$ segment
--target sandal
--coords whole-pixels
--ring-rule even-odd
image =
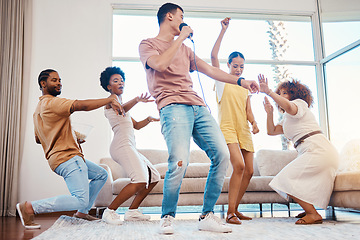
[[[300,213],[294,217],[298,218],[302,218],[306,216],[306,212],[301,212],[303,213]]]
[[[321,219],[316,220],[307,215],[302,218],[301,218],[295,222],[295,224],[302,225],[317,224],[322,224],[323,222],[323,220]]]
[[[244,215],[241,213],[237,211],[235,213],[237,217],[241,220],[252,220],[252,218]]]
[[[238,217],[237,217],[235,213],[231,213],[227,215],[226,222],[230,224],[240,224],[242,223]]]

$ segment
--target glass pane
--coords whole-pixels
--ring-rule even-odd
[[[344,145],[349,141],[353,139],[359,139],[360,133],[360,127],[359,122],[360,116],[358,104],[359,102],[358,98],[360,86],[360,82],[358,78],[360,74],[360,62],[359,58],[360,54],[360,46],[344,54],[327,63],[325,66],[327,90],[327,95],[329,118],[330,138],[332,142],[339,151],[341,151]]]
[[[323,24],[324,40],[325,52],[327,56],[352,43],[360,39],[360,20],[355,22],[324,22]]]
[[[314,60],[312,37],[311,22],[279,21],[268,22],[263,20],[248,20],[232,19],[220,49],[219,58],[227,59],[228,55],[234,51],[239,51],[243,53],[247,59],[253,59],[270,60],[274,59],[285,60]],[[159,29],[156,16],[113,15],[113,57],[138,57],[138,47],[141,40],[156,36]],[[185,16],[184,21],[191,26],[194,31],[195,53],[202,58],[209,59],[211,50],[216,40],[221,29],[220,23],[221,19],[211,18],[201,18],[187,17]],[[192,48],[194,47],[190,40],[186,40],[185,44]],[[270,40],[278,47],[272,51],[270,44]],[[271,40],[270,35],[276,36]]]
[[[307,60],[312,61],[314,57],[311,22],[279,21],[268,22],[263,20],[250,20],[232,19],[225,35],[223,39],[219,54],[219,59],[226,59],[231,52],[236,51],[242,52],[246,59],[252,59],[271,60],[275,59],[284,60],[299,60],[303,61]],[[195,52],[199,57],[209,59],[212,48],[220,32],[221,28],[220,19],[198,18],[185,17],[184,21],[193,28],[194,34],[193,38],[196,46]],[[270,39],[278,47],[272,51],[270,44]],[[191,41],[185,41],[188,46],[192,46]],[[273,33],[274,39],[269,38]]]
[[[142,16],[120,15],[113,15],[113,57],[139,57],[138,48],[141,41],[142,40],[147,38],[154,37],[158,34],[159,29],[156,16]]]

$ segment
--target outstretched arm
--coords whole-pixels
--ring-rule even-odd
[[[264,103],[264,108],[267,114],[267,134],[270,135],[276,135],[284,133],[281,125],[276,125],[275,127],[273,120],[273,107],[267,97],[265,97],[264,100],[263,105]]]
[[[89,111],[94,110],[106,105],[110,105],[118,114],[124,115],[125,113],[122,106],[120,104],[116,95],[112,94],[107,98],[99,99],[79,100],[75,100],[70,109],[71,114],[75,111]]]
[[[161,120],[158,118],[154,118],[150,116],[147,117],[147,118],[139,122],[136,121],[132,118],[131,118],[133,123],[133,127],[137,130],[138,130],[144,127],[150,123],[150,122],[159,121]]]
[[[208,64],[204,61],[199,58],[198,57],[197,62],[198,70],[211,78],[212,78],[219,81],[236,85],[239,78],[239,77],[227,73],[216,67],[214,67]],[[248,80],[242,79],[241,82],[241,86],[248,90],[252,93],[257,93],[259,90],[259,86],[256,81],[252,80]]]
[[[155,100],[150,100],[148,99],[152,96],[147,94],[149,93],[145,93],[145,95],[143,94],[139,95],[141,96],[136,97],[131,100],[127,102],[122,106],[125,112],[127,112],[135,105],[139,102],[152,102]]]
[[[211,54],[211,58],[212,66],[219,68],[220,66],[218,58],[218,55],[222,40],[225,33],[229,24],[230,19],[231,18],[227,17],[221,21],[221,24],[222,28],[218,37],[213,47]]]
[[[295,115],[297,112],[297,105],[291,102],[287,99],[273,92],[268,86],[268,82],[267,78],[263,77],[265,76],[261,74],[257,76],[259,77],[258,78],[260,87],[260,92],[262,92],[266,94],[270,97],[286,112],[291,115]]]

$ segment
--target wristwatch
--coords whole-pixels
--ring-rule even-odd
[[[241,86],[241,80],[245,80],[245,78],[241,77],[239,77],[237,81],[237,85]]]

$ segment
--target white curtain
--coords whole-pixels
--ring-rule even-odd
[[[24,49],[24,17],[27,4],[27,0],[0,0],[0,97],[0,212],[1,216],[15,216],[16,212],[15,207],[17,202],[18,188],[18,178],[20,158],[20,121],[23,75]]]

